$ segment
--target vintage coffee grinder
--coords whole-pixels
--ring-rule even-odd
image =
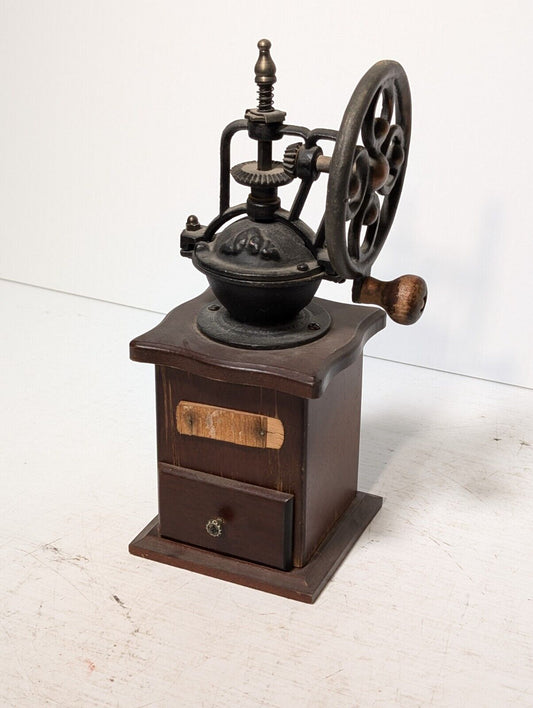
[[[181,236],[181,252],[208,278],[210,290],[171,311],[158,327],[131,341],[131,359],[156,365],[159,514],[129,546],[136,555],[312,603],[382,504],[382,498],[357,490],[357,482],[363,347],[368,338],[385,326],[385,311],[398,323],[416,322],[427,300],[424,280],[407,274],[387,284],[370,277],[370,271],[388,235],[399,201],[407,163],[411,122],[410,91],[404,69],[394,61],[378,62],[362,77],[351,98],[338,131],[285,124],[285,113],[273,107],[273,87],[277,75],[268,40],[260,40],[254,78],[259,88],[259,104],[222,130],[220,166],[220,212],[206,227],[191,215]],[[326,211],[315,232],[299,218],[313,183],[324,173],[328,174]],[[353,301],[380,307],[346,305],[313,298],[323,278],[337,282],[353,280]],[[234,134],[244,130],[257,144],[257,159],[230,167],[230,146]],[[245,203],[230,207],[230,176],[251,190]],[[278,190],[295,179],[300,182],[290,210],[282,209]],[[286,146],[282,161],[272,160],[273,144],[296,137],[300,140]],[[323,152],[329,143],[334,145],[331,157]]]

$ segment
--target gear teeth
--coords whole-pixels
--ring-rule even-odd
[[[247,186],[252,186],[277,187],[285,185],[292,181],[292,177],[284,171],[284,165],[280,162],[273,162],[271,170],[265,171],[257,169],[257,162],[253,161],[238,164],[231,169],[231,174],[238,183]]]
[[[285,149],[283,160],[283,165],[285,173],[289,175],[293,178],[296,177],[296,166],[297,158],[299,150],[303,147],[303,143],[299,142],[290,145]]]

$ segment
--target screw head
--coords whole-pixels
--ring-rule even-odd
[[[306,263],[301,263],[297,265],[297,270],[300,271],[304,272],[308,270],[309,270],[309,265]]]
[[[321,325],[316,322],[313,322],[309,323],[307,329],[313,331],[317,331],[321,329]]]
[[[208,310],[212,311],[216,311],[220,310],[220,306],[216,304],[212,304],[208,306]]]

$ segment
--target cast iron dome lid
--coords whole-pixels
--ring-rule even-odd
[[[248,282],[275,283],[299,280],[324,274],[312,253],[303,242],[301,236],[285,222],[256,222],[246,217],[231,224],[210,243],[200,243],[196,246],[192,260],[198,269],[211,275]]]

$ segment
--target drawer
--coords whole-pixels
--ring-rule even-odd
[[[286,570],[292,566],[293,495],[181,467],[159,463],[159,501],[160,535],[170,539]]]

